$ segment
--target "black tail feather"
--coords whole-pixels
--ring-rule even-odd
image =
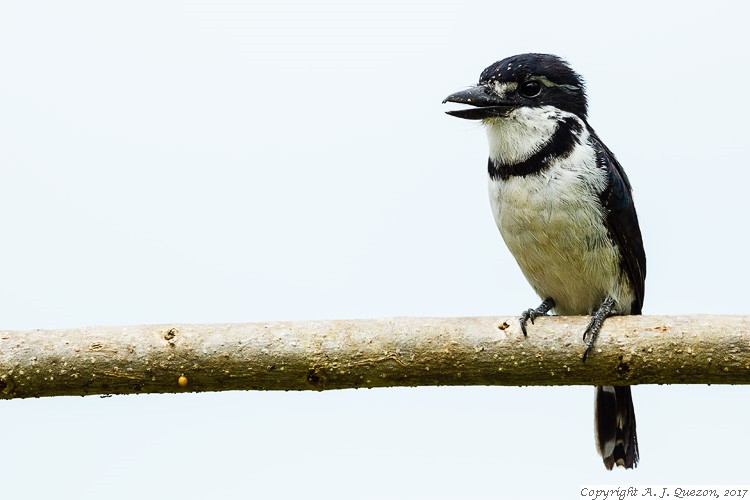
[[[617,387],[607,386],[596,388],[595,418],[597,447],[607,469],[611,470],[616,465],[628,469],[636,467],[639,459],[636,431],[636,423],[630,386]]]

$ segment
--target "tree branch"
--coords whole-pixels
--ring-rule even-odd
[[[581,317],[544,317],[529,326],[529,337],[523,337],[516,317],[424,318],[282,322],[242,324],[106,327],[58,330],[0,331],[0,399],[71,395],[151,393],[239,390],[319,390],[368,387],[455,385],[614,385],[687,383],[704,384],[750,384],[750,316],[629,316],[608,318],[586,363],[582,363],[583,344],[581,336],[589,318]]]

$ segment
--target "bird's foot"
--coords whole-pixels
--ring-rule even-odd
[[[597,311],[594,312],[588,325],[583,334],[583,338],[585,345],[585,349],[583,354],[582,361],[585,362],[588,354],[593,346],[594,342],[600,331],[606,318],[614,314],[613,313],[614,299],[608,296],[602,303]]]
[[[555,307],[555,301],[551,298],[546,298],[542,303],[542,304],[535,309],[528,309],[522,313],[520,319],[520,323],[523,334],[527,336],[526,322],[530,320],[533,325],[534,323],[534,319],[540,316],[546,315],[551,309]]]

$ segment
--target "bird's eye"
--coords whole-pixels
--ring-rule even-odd
[[[521,83],[519,87],[519,93],[525,97],[530,98],[536,97],[541,93],[542,87],[539,81],[531,80],[526,82]]]

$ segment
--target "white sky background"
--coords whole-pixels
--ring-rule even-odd
[[[552,52],[567,58],[588,81],[591,123],[622,162],[632,181],[648,256],[645,314],[747,313],[748,104],[748,10],[739,2],[302,2],[154,1],[120,2],[1,2],[0,7],[0,250],[0,328],[13,329],[154,323],[219,322],[430,315],[441,316],[514,314],[539,303],[495,229],[486,192],[486,140],[481,126],[444,115],[443,97],[476,81],[482,69],[507,55],[531,51]],[[70,398],[0,402],[0,498],[309,498],[577,498],[579,485],[610,483],[746,483],[750,392],[746,387],[648,386],[634,388],[642,461],[637,471],[605,472],[593,444],[593,388],[440,388],[356,390],[321,393],[260,393]]]

